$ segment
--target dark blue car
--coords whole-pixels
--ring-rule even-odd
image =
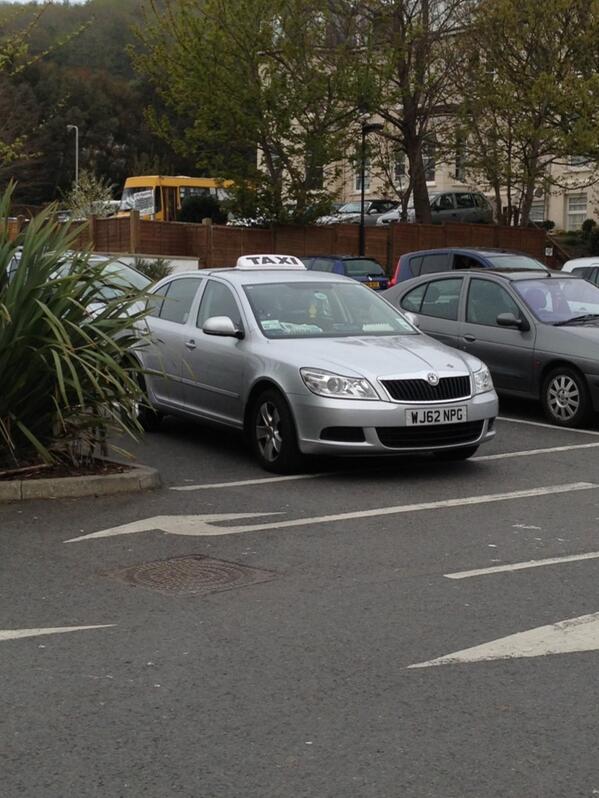
[[[383,290],[388,287],[389,281],[382,266],[375,260],[371,258],[355,256],[313,256],[301,258],[307,269],[343,275],[356,280],[375,290]]]
[[[487,268],[509,270],[548,270],[539,260],[527,254],[497,249],[449,248],[439,248],[428,250],[411,252],[403,254],[399,259],[395,272],[390,282],[390,286],[418,276],[445,271],[474,268]]]

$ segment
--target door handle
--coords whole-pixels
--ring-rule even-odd
[[[196,346],[195,340],[191,339],[189,339],[184,342],[185,347],[189,349],[189,350],[193,350],[197,347]]]
[[[464,340],[469,343],[475,342],[476,340],[475,336],[474,336],[470,334],[467,334],[463,336],[463,338]]]

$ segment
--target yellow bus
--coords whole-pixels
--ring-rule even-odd
[[[188,197],[212,195],[221,200],[228,198],[228,189],[233,185],[231,181],[203,177],[169,176],[154,175],[127,177],[120,202],[118,216],[125,216],[132,210],[137,210],[143,219],[161,221],[175,221],[183,201]]]

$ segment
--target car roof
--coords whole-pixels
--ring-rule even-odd
[[[232,284],[241,285],[265,283],[269,284],[279,282],[283,283],[296,282],[318,282],[329,283],[333,282],[346,283],[355,283],[355,281],[340,275],[329,273],[317,272],[309,270],[298,271],[281,269],[258,270],[252,271],[238,269],[234,267],[221,267],[223,268],[203,269],[194,271],[180,272],[170,276],[170,279],[184,277],[215,277],[223,279]],[[165,278],[165,283],[169,278]]]
[[[562,278],[567,279],[582,279],[575,275],[568,273],[562,273],[561,271],[520,269],[465,269],[461,270],[438,272],[420,276],[404,283],[411,282],[416,282],[416,280],[425,281],[425,278],[446,277],[454,278],[461,275],[473,275],[512,282],[517,282],[527,280],[537,280]]]
[[[534,256],[528,254],[520,251],[509,250],[498,248],[489,248],[479,249],[471,247],[446,247],[408,252],[403,254],[401,257],[431,254],[472,254],[484,257],[486,256],[509,255],[527,256],[535,260]]]
[[[378,263],[378,261],[373,257],[365,255],[346,255],[324,254],[312,254],[303,256],[299,259],[308,258],[326,258],[344,261],[347,260],[367,260],[372,261]]]

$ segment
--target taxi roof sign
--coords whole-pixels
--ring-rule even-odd
[[[237,261],[236,268],[244,270],[305,270],[305,266],[299,258],[290,255],[270,254],[259,254],[257,255],[247,255],[240,257]]]

